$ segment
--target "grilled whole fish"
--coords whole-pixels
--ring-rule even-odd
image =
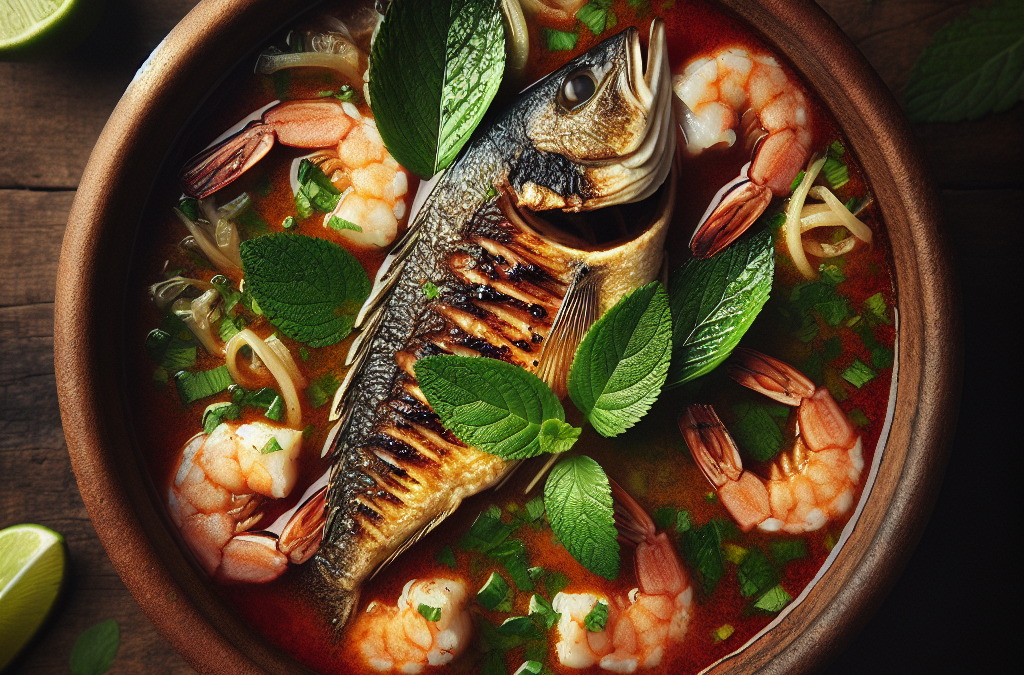
[[[535,371],[557,390],[564,389],[564,378],[578,342],[592,322],[624,293],[659,277],[675,182],[668,177],[676,144],[664,27],[659,20],[652,26],[646,73],[637,29],[631,28],[610,38],[526,90],[510,108],[476,138],[437,183],[406,235],[392,249],[356,322],[361,331],[348,356],[352,366],[335,399],[336,434],[330,448],[336,460],[330,476],[322,544],[308,568],[311,589],[337,628],[344,626],[356,604],[361,584],[457,508],[464,498],[497,483],[514,464],[462,444],[442,427],[415,381],[415,360],[438,353],[498,358]],[[610,206],[636,202],[637,213],[597,219]],[[422,290],[427,281],[440,291],[431,299]],[[545,220],[541,212],[558,213]]]

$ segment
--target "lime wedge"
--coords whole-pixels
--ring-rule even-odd
[[[30,639],[45,619],[58,595],[65,576],[66,555],[63,537],[50,529],[37,525],[28,524],[9,527],[0,531],[0,671],[4,668]]]
[[[94,27],[103,5],[103,0],[3,0],[0,4],[0,61],[18,60],[57,55],[78,44]]]

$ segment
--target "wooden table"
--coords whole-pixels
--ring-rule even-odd
[[[169,29],[195,4],[194,0],[107,0],[106,17],[99,30],[69,56],[47,63],[0,64],[0,370],[0,527],[25,522],[42,523],[64,534],[72,557],[67,593],[51,620],[8,673],[67,673],[70,649],[81,630],[108,617],[119,621],[123,637],[113,673],[186,673],[192,671],[153,628],[118,578],[101,547],[80,498],[66,453],[54,382],[52,319],[55,276],[63,231],[76,186],[100,129],[136,70]],[[1021,309],[1019,276],[1022,222],[1019,208],[1024,199],[1024,105],[1019,103],[1009,112],[971,123],[919,125],[916,132],[942,193],[948,235],[954,243],[964,296],[966,347],[963,405],[949,468],[933,517],[909,566],[878,612],[828,670],[833,673],[878,673],[987,671],[1019,636],[1011,634],[1010,612],[1019,615],[1019,563],[1012,541],[1020,542],[1021,436],[1011,431],[1020,403],[1021,352],[1018,314]],[[899,98],[914,61],[936,30],[977,3],[961,0],[821,0]]]

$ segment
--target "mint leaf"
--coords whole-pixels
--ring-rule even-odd
[[[1020,99],[1024,90],[1024,4],[1017,0],[1000,0],[985,8],[974,8],[969,15],[949,23],[938,31],[914,65],[904,95],[908,116],[912,122],[954,122],[978,118],[987,113],[1005,111]]]
[[[373,45],[370,63],[370,102],[377,127],[385,144],[395,160],[421,177],[428,178],[450,165],[484,115],[500,84],[505,62],[505,39],[499,0],[418,0],[414,2],[395,2],[387,11]]]
[[[771,540],[769,543],[769,550],[773,559],[778,566],[783,566],[789,562],[805,558],[808,555],[806,543],[803,539],[785,539],[781,540]]]
[[[226,390],[233,382],[226,366],[220,366],[211,370],[199,371],[181,371],[174,376],[177,391],[182,404],[188,405],[203,398],[211,396]]]
[[[599,632],[604,630],[607,624],[609,609],[608,605],[604,602],[598,601],[584,619],[584,625],[587,631],[592,632]]]
[[[505,459],[519,459],[540,455],[543,451],[540,439],[542,422],[550,420],[564,421],[564,411],[557,397],[537,376],[515,365],[491,359],[442,355],[423,358],[416,362],[415,371],[418,382],[434,412],[440,417],[442,424],[464,443]]]
[[[288,233],[275,233],[241,242],[240,250],[246,282],[246,291],[256,302],[270,322],[288,336],[311,347],[326,347],[341,341],[351,333],[356,315],[369,294],[371,286],[367,274],[359,261],[342,247],[323,239]]]
[[[792,599],[790,595],[778,584],[764,593],[753,605],[754,608],[773,614],[780,612]]]
[[[695,570],[705,594],[711,595],[725,571],[725,560],[722,548],[722,542],[735,536],[735,527],[721,520],[712,520],[701,527],[688,529],[682,534],[683,553]]]
[[[568,32],[546,27],[541,27],[541,35],[544,43],[549,51],[570,51],[576,48],[578,36],[575,32]]]
[[[322,170],[308,159],[302,159],[299,165],[297,179],[300,186],[296,196],[296,206],[301,216],[308,217],[312,214],[312,208],[324,213],[330,213],[336,208],[341,198],[341,194]]]
[[[540,430],[540,448],[542,452],[555,454],[567,451],[573,446],[580,436],[582,429],[573,426],[563,421],[555,419],[549,419],[542,424]]]
[[[658,396],[667,376],[672,349],[672,319],[667,294],[657,281],[627,294],[590,328],[577,350],[566,382],[570,397],[599,433],[608,437],[619,435],[631,427],[645,415]]]
[[[859,388],[863,387],[866,383],[877,377],[878,373],[858,359],[855,359],[853,363],[842,374],[842,378]]]
[[[569,553],[588,570],[611,581],[617,578],[619,570],[619,547],[613,512],[611,490],[607,477],[598,463],[589,457],[579,456],[562,460],[553,468],[545,484],[544,503],[553,532]]]
[[[529,575],[528,559],[524,543],[518,539],[508,539],[486,552],[487,556],[503,565],[508,572],[518,590],[530,591],[534,589],[534,584],[532,579]]]
[[[777,572],[765,554],[760,549],[754,548],[748,551],[738,568],[737,572],[741,595],[745,597],[751,597],[777,584],[779,580]]]
[[[608,10],[615,0],[593,0],[579,9],[576,14],[576,18],[590,29],[593,34],[597,36],[604,32],[607,26]]]
[[[740,447],[758,461],[769,461],[782,449],[784,439],[782,431],[774,419],[777,415],[769,412],[769,408],[775,411],[782,409],[784,418],[788,410],[786,406],[744,402],[734,406],[733,410],[737,416],[737,422],[729,427],[734,439]]]
[[[770,232],[765,230],[746,240],[738,241],[711,259],[692,259],[671,276],[669,290],[673,319],[673,352],[667,387],[677,387],[711,371],[727,358],[758,315],[768,298],[774,274],[774,250]]]
[[[101,675],[109,671],[112,666],[119,647],[120,633],[117,620],[110,619],[94,625],[82,632],[76,640],[70,655],[69,665],[72,675]]]
[[[474,522],[467,534],[460,540],[459,547],[465,550],[486,553],[500,544],[508,537],[515,528],[511,525],[506,525],[501,522],[501,510],[494,506],[481,513]]]

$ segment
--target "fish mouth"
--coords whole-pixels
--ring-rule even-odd
[[[659,189],[670,172],[676,146],[672,104],[672,93],[665,24],[662,19],[655,19],[651,26],[646,57],[640,39],[639,31],[631,28],[626,36],[626,62],[625,83],[637,106],[645,115],[644,131],[638,135],[635,147],[611,161],[590,164],[587,173],[593,184],[600,187],[597,197],[588,201],[583,210],[592,210],[616,204],[624,204],[646,200]]]

